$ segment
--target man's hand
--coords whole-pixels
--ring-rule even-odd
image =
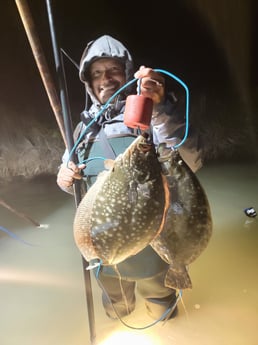
[[[77,166],[74,162],[70,161],[69,162],[67,166],[67,163],[63,163],[60,167],[60,169],[57,175],[57,183],[60,187],[61,188],[67,188],[73,185],[75,179],[82,179],[81,171],[87,166],[85,164],[81,164]]]
[[[164,101],[165,93],[164,87],[165,83],[165,79],[160,75],[162,74],[155,72],[152,68],[144,67],[146,66],[141,66],[140,68],[134,75],[135,78],[141,79],[141,85],[140,83],[141,93],[143,96],[151,98],[156,105]]]

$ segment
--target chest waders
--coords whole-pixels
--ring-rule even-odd
[[[84,180],[86,184],[87,190],[96,180],[97,176],[101,171],[105,170],[104,163],[104,159],[115,159],[119,154],[123,153],[126,149],[135,139],[137,135],[130,135],[126,134],[118,137],[118,136],[108,138],[105,134],[101,128],[100,132],[99,139],[95,139],[94,141],[90,141],[79,149],[77,153],[79,162],[86,160],[84,159],[90,160],[86,163],[86,167],[84,170]]]

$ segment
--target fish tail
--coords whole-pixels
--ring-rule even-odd
[[[169,287],[170,288],[183,290],[184,289],[191,289],[192,287],[192,283],[189,275],[185,266],[181,271],[177,271],[171,267],[169,267],[168,271],[165,278],[165,286]]]

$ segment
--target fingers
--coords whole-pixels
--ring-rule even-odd
[[[81,172],[86,166],[85,164],[81,164],[77,165],[73,162],[71,161],[69,161],[67,167],[68,165],[68,169],[67,173],[72,176],[74,176],[72,177],[76,179],[80,179],[82,178],[81,173]]]
[[[141,90],[141,94],[152,99],[154,103],[154,104],[158,104],[162,102],[163,101],[165,96],[165,92],[164,88],[165,80],[160,74],[156,72],[152,69],[144,66],[141,66],[134,76],[137,78],[141,79],[141,83],[140,86]]]
[[[61,166],[59,171],[57,175],[57,183],[62,189],[62,187],[65,188],[69,187],[73,184],[75,179],[79,179],[78,180],[82,178],[81,171],[87,166],[84,164],[77,165],[73,162],[71,160],[68,164],[64,163]]]
[[[151,68],[143,66],[141,66],[138,71],[134,74],[135,78],[137,78],[141,79],[147,77],[145,78],[153,79],[153,82],[157,82],[157,84],[161,84],[161,86],[164,85],[165,80],[163,76],[159,73],[155,71]]]

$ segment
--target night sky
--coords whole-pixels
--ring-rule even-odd
[[[75,62],[79,63],[80,57],[87,43],[103,34],[109,34],[122,41],[128,48],[133,56],[136,69],[142,64],[156,68],[165,69],[181,78],[187,84],[190,89],[206,89],[220,83],[223,75],[224,83],[228,76],[224,59],[220,54],[208,30],[197,15],[182,5],[182,1],[174,1],[172,9],[168,11],[164,1],[154,4],[150,3],[143,9],[139,9],[136,2],[125,3],[120,1],[105,1],[101,0],[92,4],[88,1],[52,1],[52,9],[54,18],[56,33],[59,45]],[[8,1],[1,12],[5,20],[1,22],[2,28],[1,79],[2,103],[28,107],[28,101],[38,107],[48,107],[48,102],[40,77],[15,1]],[[54,60],[52,50],[46,3],[42,1],[28,1],[34,23],[50,68],[55,79]],[[77,110],[84,105],[84,92],[83,85],[79,82],[77,68],[65,57],[65,66],[69,93],[72,105]]]

